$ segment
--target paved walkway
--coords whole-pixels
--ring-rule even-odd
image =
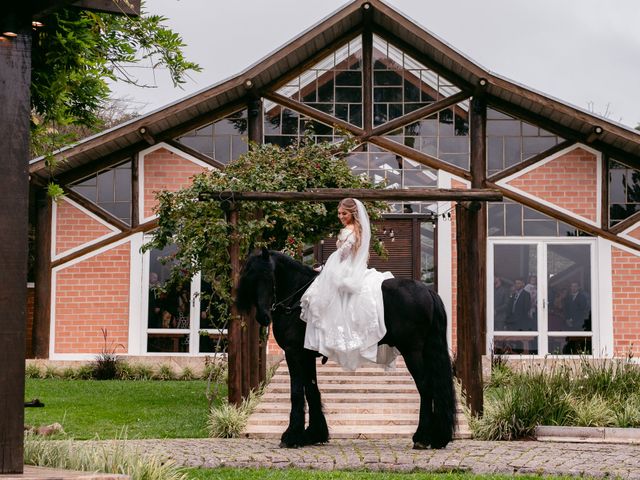
[[[477,473],[530,474],[542,474],[640,479],[640,445],[610,444],[586,444],[525,441],[503,442],[490,442],[467,440],[454,441],[446,449],[417,451],[411,449],[411,441],[402,438],[396,441],[388,440],[333,440],[325,445],[295,449],[280,449],[276,440],[241,439],[206,439],[142,440],[126,442],[148,453],[157,454],[166,459],[174,459],[178,464],[193,467],[212,468],[224,466],[231,467],[258,467],[279,468],[294,467],[324,470],[351,470],[362,469],[406,472],[413,471],[460,471]]]

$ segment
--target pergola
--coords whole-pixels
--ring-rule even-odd
[[[456,201],[456,226],[458,247],[457,278],[458,297],[457,304],[457,374],[461,381],[469,407],[474,414],[481,414],[483,405],[481,360],[483,343],[477,340],[484,337],[483,329],[486,307],[483,295],[476,294],[486,283],[486,242],[479,237],[486,227],[483,203],[490,201],[502,201],[502,194],[497,190],[474,188],[470,189],[399,189],[377,190],[349,189],[318,189],[300,192],[213,192],[209,198],[221,198],[227,211],[227,217],[232,230],[232,243],[229,249],[233,290],[231,295],[235,298],[235,287],[238,283],[240,272],[239,241],[234,237],[238,219],[238,202],[255,201],[273,201],[288,202],[309,201],[313,202],[336,201],[346,197],[354,197],[362,200]],[[232,306],[229,330],[228,361],[228,393],[230,403],[238,405],[264,378],[265,361],[259,359],[260,355],[258,325],[252,318],[245,322],[239,315],[236,307]]]
[[[22,473],[24,460],[24,403],[26,305],[29,177],[28,170],[29,142],[31,63],[31,32],[33,21],[46,21],[46,16],[63,7],[69,6],[103,12],[121,14],[138,15],[140,11],[140,0],[35,0],[24,2],[4,2],[0,10],[0,109],[0,144],[3,150],[3,174],[0,178],[0,256],[3,267],[0,271],[0,308],[2,315],[0,322],[0,474]]]

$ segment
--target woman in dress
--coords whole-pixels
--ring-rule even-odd
[[[381,285],[384,280],[394,276],[390,273],[367,268],[371,233],[369,219],[364,205],[358,200],[345,197],[338,206],[338,216],[344,227],[337,237],[337,250],[330,256],[321,272],[301,298],[301,319],[307,323],[304,344],[305,348],[316,351],[352,371],[364,363],[372,362],[389,365],[394,361],[397,352],[395,348],[377,345],[386,332]]]

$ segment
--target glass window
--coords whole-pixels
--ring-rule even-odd
[[[492,237],[509,236],[527,236],[540,237],[544,236],[563,237],[590,236],[590,235],[572,226],[560,221],[554,219],[542,213],[525,206],[506,200],[504,202],[498,203],[489,203],[487,211],[488,219],[488,236]]]
[[[131,169],[131,160],[114,167],[111,167],[100,171],[94,174],[69,186],[70,189],[86,198],[117,218],[128,224],[131,224],[131,200],[132,196]]]
[[[609,159],[609,225],[614,225],[627,218],[640,210],[640,171],[627,166],[615,160]]]
[[[187,279],[181,282],[171,278],[172,258],[176,251],[176,247],[171,245],[162,250],[152,249],[145,256],[145,267],[148,273],[148,283],[146,303],[146,352],[151,353],[210,353],[226,351],[226,325],[221,323],[220,318],[211,301],[211,285],[197,275],[193,280]]]
[[[247,109],[245,109],[234,113],[224,118],[193,130],[176,138],[176,141],[226,165],[248,151],[248,124]]]
[[[359,127],[363,127],[362,110],[362,38],[358,36],[322,60],[298,77],[291,80],[277,91],[280,95],[299,101],[316,109],[332,115],[339,119]]]
[[[312,137],[315,141],[320,142],[324,141],[331,142],[337,142],[342,138],[335,134],[333,127],[309,118],[303,114],[297,112],[270,101],[265,101],[264,106],[264,142],[284,147],[297,144],[303,137],[306,131],[312,132]]]
[[[448,97],[460,91],[455,85],[434,71],[428,68],[379,36],[373,35],[373,104],[374,115],[373,122],[375,127],[443,98]]]
[[[487,175],[492,175],[545,151],[564,140],[561,137],[521,120],[489,107],[487,111]]]

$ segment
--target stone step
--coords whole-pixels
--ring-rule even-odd
[[[349,425],[333,426],[329,425],[330,438],[337,439],[389,439],[401,437],[405,437],[410,439],[415,431],[415,425],[391,425],[381,426],[377,425],[371,426],[359,426]],[[280,438],[283,431],[282,426],[262,425],[258,425],[246,430],[244,436],[251,438]],[[471,438],[470,432],[461,431],[457,431],[454,435],[454,439],[466,439]]]
[[[333,413],[325,412],[327,421],[330,426],[347,425],[417,425],[419,418],[418,413],[396,413],[392,414],[368,413]],[[288,424],[289,420],[288,414],[283,414],[270,413],[251,417],[247,426],[260,425],[280,425],[284,426]],[[466,420],[462,414],[456,419],[459,426],[467,426]]]
[[[323,411],[327,414],[341,413],[368,414],[413,414],[417,415],[419,412],[419,402],[396,404],[387,402],[385,403],[332,403],[323,405]],[[288,403],[284,402],[277,403],[262,401],[253,412],[264,414],[273,413],[284,414],[288,415],[291,407]],[[456,413],[462,414],[462,409],[459,405]]]
[[[362,394],[370,394],[387,393],[395,395],[418,394],[415,385],[393,384],[380,383],[376,384],[366,383],[334,383],[325,385],[320,384],[321,388],[321,395],[333,393],[346,393],[359,395]],[[269,391],[273,393],[289,393],[290,389],[289,384],[270,384]]]
[[[346,383],[361,384],[361,383],[405,385],[415,385],[413,380],[409,375],[387,376],[361,376],[323,375],[318,377],[318,385],[324,385],[338,383]],[[275,375],[271,380],[271,384],[290,384],[290,377],[287,375]]]
[[[417,392],[411,394],[407,393],[400,395],[393,393],[373,393],[365,395],[361,394],[353,395],[343,392],[323,392],[321,396],[323,402],[327,404],[331,402],[342,403],[362,404],[371,403],[402,403],[400,404],[410,403],[419,404],[419,396]],[[262,396],[262,401],[273,402],[279,402],[288,403],[290,399],[289,393],[274,392],[268,391]]]

